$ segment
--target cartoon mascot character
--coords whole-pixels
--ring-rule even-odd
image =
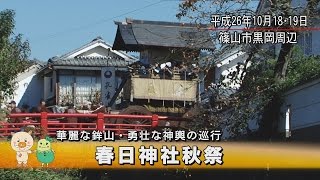
[[[16,151],[16,158],[18,163],[18,167],[23,166],[27,167],[28,158],[28,154],[30,154],[33,152],[30,150],[32,147],[34,142],[32,136],[31,137],[32,131],[28,131],[30,132],[20,132],[14,133],[12,134],[11,145],[12,149]]]

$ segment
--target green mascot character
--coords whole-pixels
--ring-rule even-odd
[[[52,139],[51,138],[47,136],[45,139],[40,139],[38,142],[36,153],[36,154],[38,161],[42,163],[42,167],[43,167],[45,163],[48,168],[49,163],[53,162],[54,158],[54,152],[51,146]]]

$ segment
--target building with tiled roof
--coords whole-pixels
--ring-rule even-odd
[[[144,50],[151,47],[156,48],[178,48],[201,49],[207,49],[211,50],[215,49],[215,47],[209,32],[208,28],[204,25],[199,25],[187,23],[182,23],[168,22],[156,21],[136,20],[126,19],[126,22],[114,22],[118,27],[114,44],[113,49],[121,50],[134,51],[139,51]]]
[[[59,56],[54,57],[49,59],[46,67],[45,67],[40,71],[40,75],[42,75],[44,80],[44,98],[50,105],[61,105],[72,104],[79,106],[90,103],[96,104],[101,102],[106,105],[108,104],[111,98],[121,83],[121,76],[126,72],[128,66],[137,61],[136,58],[127,54],[122,51],[113,50],[111,45],[107,43],[100,37],[99,37],[86,44],[74,50]],[[105,71],[109,71],[109,70],[113,72],[112,80],[107,83],[111,84],[106,89],[105,85],[106,81],[104,75]]]
[[[125,22],[115,22],[117,29],[116,36],[113,45],[113,50],[118,50],[138,52],[140,53],[140,61],[147,64],[152,64],[156,62],[172,61],[173,60],[183,61],[187,62],[192,60],[193,58],[198,57],[201,50],[207,50],[211,51],[215,49],[215,45],[211,36],[208,25],[202,25],[186,23],[139,20],[135,20],[127,18]]]

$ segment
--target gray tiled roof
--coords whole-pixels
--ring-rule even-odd
[[[199,28],[193,24],[186,24],[166,22],[150,21],[146,21],[132,20],[126,23],[115,22],[118,26],[116,37],[114,42],[113,49],[118,50],[123,50],[134,51],[138,50],[144,46],[169,47],[179,47],[177,48],[187,47],[193,49],[214,49],[215,47],[209,32],[206,28]]]
[[[97,43],[101,43],[105,45],[111,49],[111,45],[107,44],[100,36],[89,43],[79,48],[72,51],[61,56],[56,56],[48,60],[48,64],[50,64],[54,66],[74,66],[95,67],[101,67],[110,66],[121,67],[125,67],[137,61],[138,60],[134,57],[129,55],[121,51],[116,51],[117,53],[113,52],[108,56],[98,56],[94,57],[90,56],[83,56],[79,55],[73,58],[70,58],[70,55],[89,47]]]
[[[93,45],[93,44],[100,43],[104,44],[105,45],[110,48],[112,48],[112,45],[109,44],[104,41],[101,37],[98,37],[96,38],[89,43],[86,44],[81,47],[76,49],[61,56],[58,58],[66,58],[70,55],[74,53],[84,49]],[[116,51],[119,53],[124,57],[127,59],[135,59],[135,58],[129,55],[124,52],[120,51]]]
[[[125,67],[135,62],[135,60],[130,60],[130,61],[122,59],[112,57],[106,58],[108,57],[94,57],[86,58],[78,57],[80,58],[64,59],[57,59],[54,61],[52,61],[53,66],[54,65],[67,66],[84,66],[99,67],[110,66],[121,67]]]

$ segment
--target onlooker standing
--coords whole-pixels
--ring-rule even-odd
[[[22,106],[21,112],[24,113],[28,113],[29,111],[29,105],[25,104],[23,105]]]
[[[48,110],[46,106],[46,102],[42,99],[41,98],[38,108],[38,112],[42,113],[40,112],[46,112],[50,113],[51,111]]]
[[[21,113],[21,110],[16,106],[16,102],[15,101],[11,101],[9,105],[10,105],[11,110],[10,113]],[[10,118],[9,122],[12,123],[20,123],[24,120],[21,118]]]
[[[30,107],[29,113],[39,113],[38,109],[39,108],[35,106],[31,108]],[[38,122],[40,122],[40,117],[34,117],[33,119]]]
[[[16,102],[15,101],[11,101],[10,104],[11,109],[11,113],[21,113],[21,110],[16,106]]]
[[[11,111],[10,113],[21,113],[21,110],[16,106],[16,102],[15,101],[11,101],[10,103]],[[20,123],[22,121],[21,118],[10,118],[10,122],[15,123]]]
[[[67,108],[66,113],[75,114],[78,112],[76,111],[73,104],[69,104],[68,106],[68,110]],[[77,123],[78,121],[79,120],[75,117],[69,117],[68,119],[67,117],[67,122],[70,123]],[[75,128],[78,126],[76,124],[72,124],[72,125],[69,126]]]

